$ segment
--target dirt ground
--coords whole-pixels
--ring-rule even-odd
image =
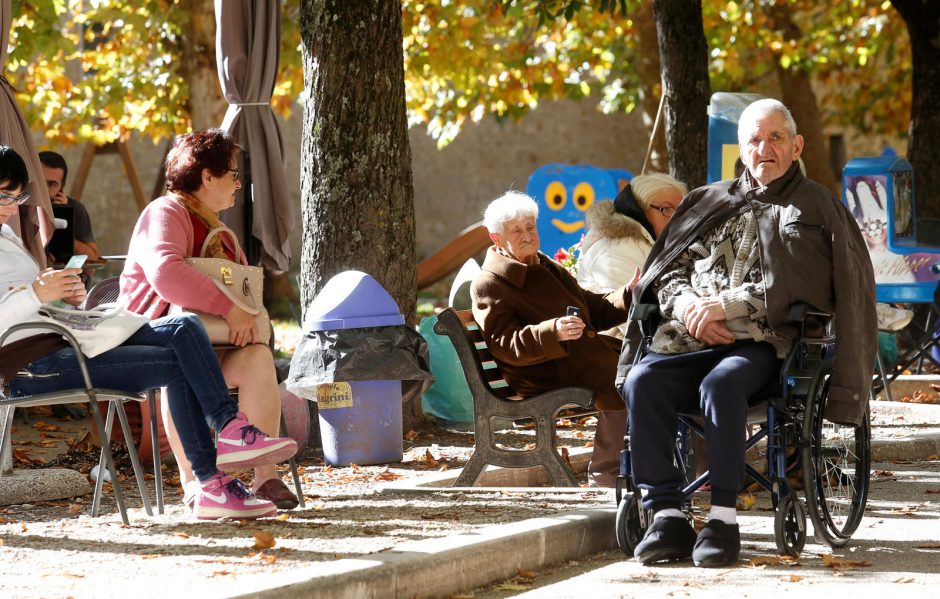
[[[511,522],[597,505],[612,505],[612,493],[585,489],[583,493],[550,493],[524,489],[500,492],[398,491],[381,490],[382,485],[463,466],[471,453],[472,435],[429,426],[406,434],[404,460],[398,464],[331,468],[315,457],[304,457],[300,462],[306,506],[259,521],[200,522],[182,504],[173,466],[165,464],[166,514],[148,518],[135,491],[128,460],[118,460],[130,509],[130,526],[123,525],[116,511],[110,487],[107,483],[102,516],[91,518],[89,497],[0,508],[0,590],[5,597],[85,597],[133,591],[136,596],[164,596],[176,587],[189,596],[204,587],[212,596],[238,594],[239,582],[315,562],[361,557],[391,549],[404,542],[468,532],[498,523]],[[23,438],[22,429],[58,427],[63,430],[45,430],[39,444],[65,435],[73,448],[57,458],[42,457],[38,452],[54,450],[40,445],[15,445],[19,467],[39,466],[28,461],[71,467],[87,475],[98,456],[83,446],[81,424],[39,416],[17,425]],[[594,418],[587,417],[564,422],[560,445],[571,448],[592,444]],[[503,444],[522,448],[533,440],[532,431],[522,430],[506,434]],[[285,463],[285,481],[291,484]]]

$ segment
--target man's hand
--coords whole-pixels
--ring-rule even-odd
[[[734,335],[728,328],[725,321],[712,321],[701,327],[700,335],[695,337],[700,342],[707,346],[724,345],[733,343],[735,339]]]
[[[53,195],[50,195],[50,199],[52,204],[59,205],[67,205],[67,197],[61,189]]]
[[[684,322],[692,337],[700,341],[704,331],[704,327],[710,323],[719,322],[723,324],[726,318],[721,305],[720,299],[715,296],[699,298],[688,307],[684,315]],[[723,329],[727,330],[726,325]]]

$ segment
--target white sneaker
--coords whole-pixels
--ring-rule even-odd
[[[876,307],[877,321],[879,330],[888,331],[899,331],[908,325],[911,321],[914,314],[912,310],[897,308],[885,303],[877,303]]]

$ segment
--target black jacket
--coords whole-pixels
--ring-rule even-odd
[[[836,357],[831,377],[826,416],[835,422],[859,424],[867,407],[877,341],[874,276],[869,253],[856,223],[849,211],[822,186],[804,177],[795,162],[787,172],[764,189],[747,190],[746,173],[740,179],[715,183],[692,191],[685,199],[652,249],[644,268],[644,274],[635,288],[633,303],[658,303],[652,284],[675,259],[697,239],[742,211],[752,209],[758,217],[758,240],[767,301],[768,323],[774,330],[795,337],[798,333],[787,320],[790,304],[804,302],[820,310],[836,314]],[[621,388],[641,340],[638,322],[630,321],[623,345],[617,375],[617,386]]]

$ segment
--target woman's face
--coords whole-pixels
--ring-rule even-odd
[[[671,188],[667,188],[653,196],[648,207],[644,210],[644,214],[654,230],[654,237],[658,237],[662,231],[666,226],[683,198],[681,194],[678,190]]]
[[[13,215],[17,214],[19,205],[29,199],[29,195],[23,193],[23,188],[19,186],[14,187],[0,187],[0,225],[5,224]]]
[[[491,233],[490,237],[496,245],[502,248],[519,261],[525,263],[534,263],[540,244],[535,218],[521,218],[505,222],[501,234]]]
[[[236,160],[232,158],[228,171],[219,176],[214,175],[207,169],[203,169],[203,193],[197,194],[200,200],[209,208],[215,212],[219,212],[233,206],[235,199],[235,192],[242,187],[239,178],[239,173]]]

